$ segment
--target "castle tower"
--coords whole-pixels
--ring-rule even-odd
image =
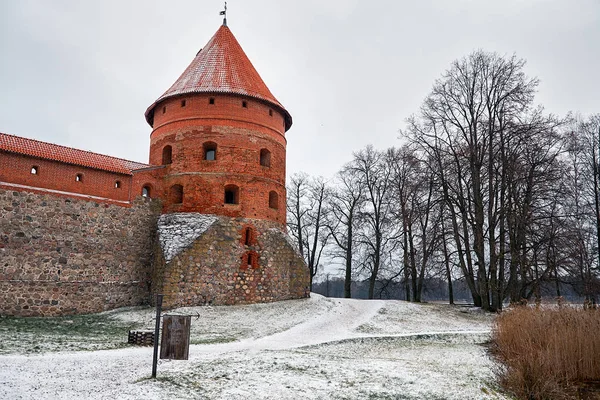
[[[145,116],[152,128],[149,160],[151,165],[162,166],[162,191],[163,215],[159,220],[158,232],[160,248],[155,259],[152,293],[163,293],[166,307],[196,305],[210,302],[214,304],[235,304],[273,301],[307,296],[308,270],[302,258],[290,243],[285,229],[286,217],[285,165],[286,153],[285,134],[292,124],[292,117],[269,90],[224,21],[222,25],[174,84],[147,109]]]
[[[150,165],[166,165],[163,185],[165,193],[164,212],[195,212],[233,217],[244,217],[275,221],[284,225],[286,220],[285,187],[286,132],[292,125],[292,117],[270,92],[228,27],[224,24],[200,51],[176,82],[146,110],[146,119],[153,128],[150,149]]]

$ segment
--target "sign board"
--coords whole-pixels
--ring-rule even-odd
[[[164,315],[161,342],[160,359],[183,360],[188,360],[189,352],[189,346],[191,319],[191,316],[179,315]]]

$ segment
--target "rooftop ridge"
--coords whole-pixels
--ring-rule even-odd
[[[36,139],[32,139],[0,132],[0,150],[16,153],[49,160],[63,162],[75,165],[125,174],[132,174],[132,170],[149,167],[151,165],[143,163],[76,148],[43,141]]]

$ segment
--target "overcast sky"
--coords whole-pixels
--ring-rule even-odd
[[[335,1],[229,0],[228,5],[228,25],[274,95],[291,113],[295,122],[288,134],[288,175],[302,170],[314,175],[332,176],[353,152],[371,143],[379,148],[399,145],[398,132],[409,115],[417,112],[433,83],[453,62],[478,48],[527,59],[526,73],[541,79],[537,100],[550,112],[563,115],[572,110],[586,115],[600,111],[600,0],[505,0]],[[51,142],[147,163],[150,129],[143,117],[146,108],[171,85],[220,26],[223,1],[209,0],[169,1],[137,0],[68,1],[0,0],[0,132]]]

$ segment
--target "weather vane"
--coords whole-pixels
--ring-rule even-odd
[[[227,19],[226,15],[227,9],[227,2],[225,2],[224,5],[224,10],[220,12],[220,15],[224,16],[223,21],[223,25],[226,26],[227,26]]]

